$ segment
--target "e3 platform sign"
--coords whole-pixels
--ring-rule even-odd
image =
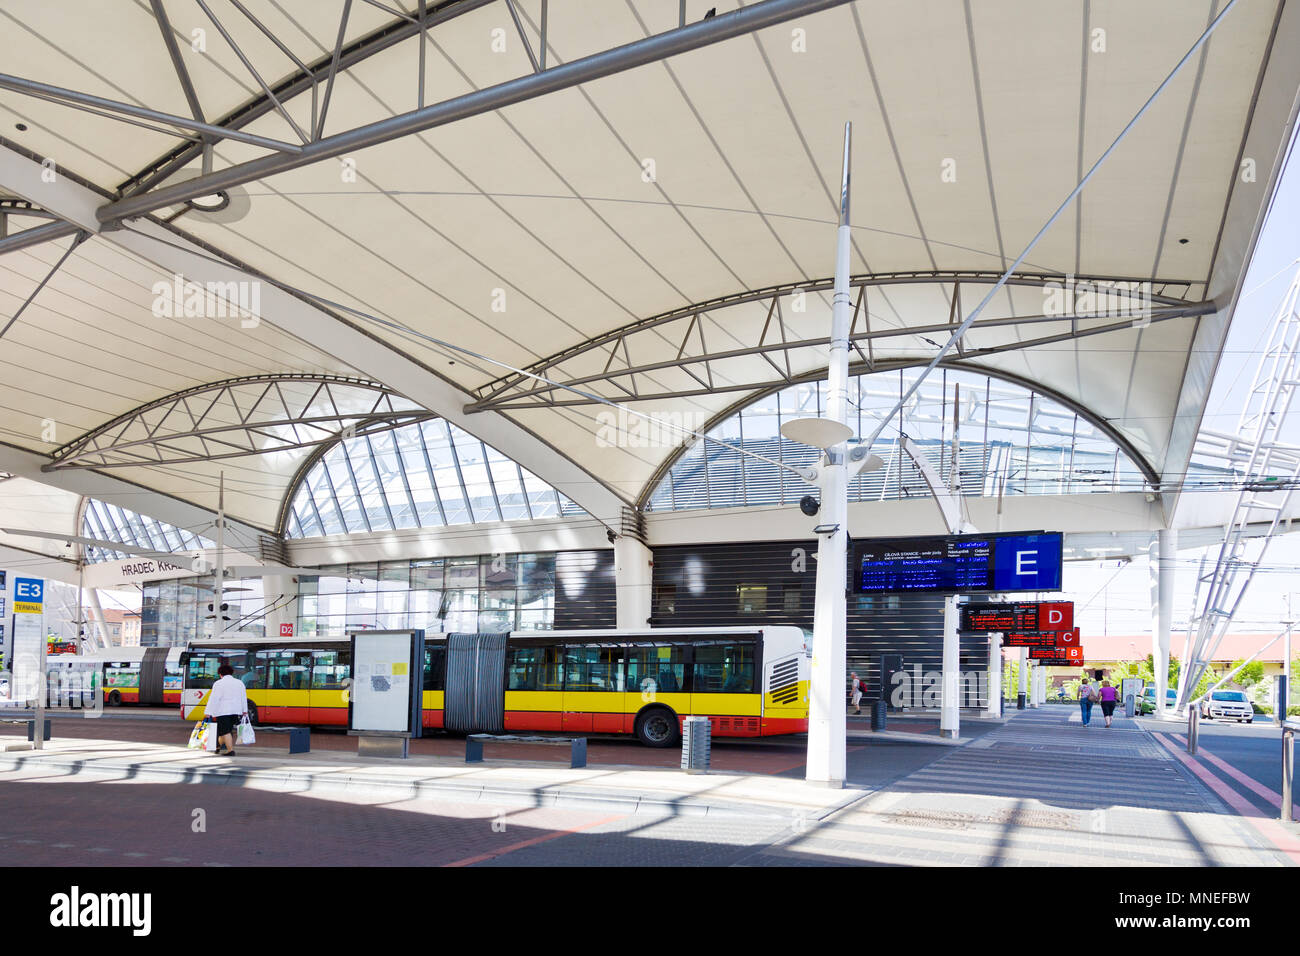
[[[1057,531],[1012,535],[968,535],[867,540],[854,543],[854,590],[859,593],[959,593],[1037,591],[1057,591],[1061,588],[1063,535]]]
[[[43,580],[20,577],[15,577],[13,585],[14,613],[41,613],[43,608]]]

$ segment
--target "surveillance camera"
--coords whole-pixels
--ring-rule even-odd
[[[811,495],[806,495],[800,499],[799,505],[801,512],[807,516],[811,517],[817,515],[819,511],[819,503],[816,498]]]

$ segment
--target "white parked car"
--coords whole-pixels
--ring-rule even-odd
[[[1219,690],[1213,692],[1200,702],[1201,716],[1208,719],[1221,718],[1249,722],[1253,721],[1254,709],[1242,691]]]

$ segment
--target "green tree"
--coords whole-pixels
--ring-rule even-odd
[[[1234,676],[1233,680],[1244,688],[1248,688],[1264,680],[1264,666],[1262,661],[1256,660],[1241,667]],[[1243,664],[1242,660],[1234,661],[1229,671]]]

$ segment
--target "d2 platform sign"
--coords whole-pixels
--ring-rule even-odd
[[[14,578],[13,605],[14,614],[41,614],[43,610],[43,580],[19,577]]]

